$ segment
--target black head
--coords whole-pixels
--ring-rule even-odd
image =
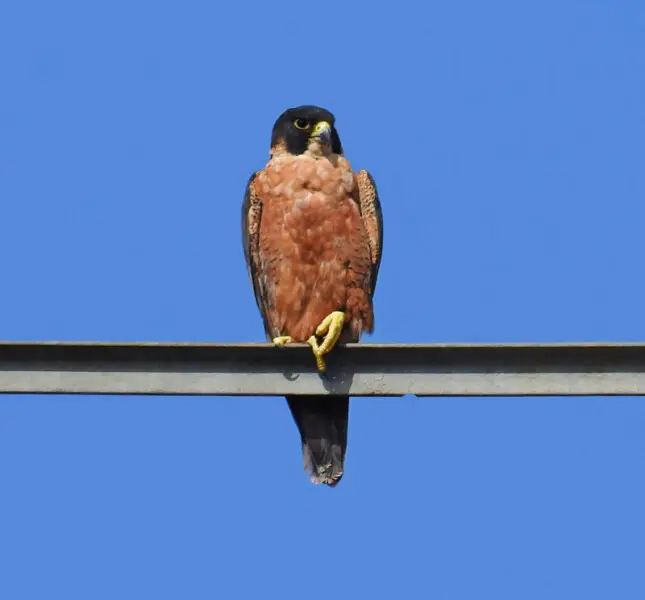
[[[317,125],[324,122],[330,124],[330,131],[324,136],[331,146],[331,151],[336,154],[342,154],[342,147],[338,133],[335,127],[335,117],[331,112],[316,106],[299,106],[285,111],[278,119],[274,125],[272,133],[271,146],[273,148],[281,144],[285,146],[287,152],[294,155],[303,154],[314,140],[319,139]]]

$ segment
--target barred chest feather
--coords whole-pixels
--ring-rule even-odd
[[[303,203],[310,199],[314,195],[331,199],[339,199],[351,196],[355,187],[355,177],[349,162],[343,157],[338,156],[326,157],[316,157],[306,154],[296,156],[286,155],[277,155],[268,163],[256,180],[256,192],[267,202],[280,199]]]
[[[263,229],[280,244],[284,258],[291,258],[306,262],[331,260],[330,252],[337,250],[346,242],[351,230],[361,225],[358,207],[352,198],[356,184],[354,174],[347,160],[343,157],[315,158],[305,154],[296,157],[287,155],[274,157],[256,179],[256,191],[263,199]]]

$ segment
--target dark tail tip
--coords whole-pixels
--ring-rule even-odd
[[[311,482],[315,484],[324,484],[334,488],[340,481],[344,472],[344,459],[337,457],[342,454],[342,449],[338,446],[332,447],[331,453],[337,456],[329,460],[328,457],[327,449],[323,447],[319,448],[319,440],[308,439],[303,441],[302,448],[304,463],[304,468],[306,472],[310,477]]]
[[[344,462],[347,444],[347,435],[349,404],[349,397],[311,396],[286,397],[288,404],[301,437],[304,466],[313,484],[324,484],[330,487],[335,487],[340,481],[344,473]]]

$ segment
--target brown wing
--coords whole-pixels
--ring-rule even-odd
[[[370,250],[370,256],[372,265],[371,280],[371,296],[374,295],[379,270],[382,256],[383,240],[383,220],[381,206],[376,186],[374,180],[369,172],[365,170],[362,170],[357,173],[357,178],[359,198],[358,198],[363,222],[368,235]]]
[[[249,276],[252,282],[256,302],[262,317],[266,334],[270,337],[270,332],[268,320],[268,299],[265,278],[261,268],[259,239],[260,233],[260,225],[262,213],[262,202],[255,191],[254,182],[257,172],[248,179],[242,207],[242,233],[244,252]]]

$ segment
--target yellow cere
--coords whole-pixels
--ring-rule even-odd
[[[325,131],[331,131],[331,126],[328,122],[324,121],[319,121],[314,127],[311,134],[312,137],[317,137],[321,135]]]

